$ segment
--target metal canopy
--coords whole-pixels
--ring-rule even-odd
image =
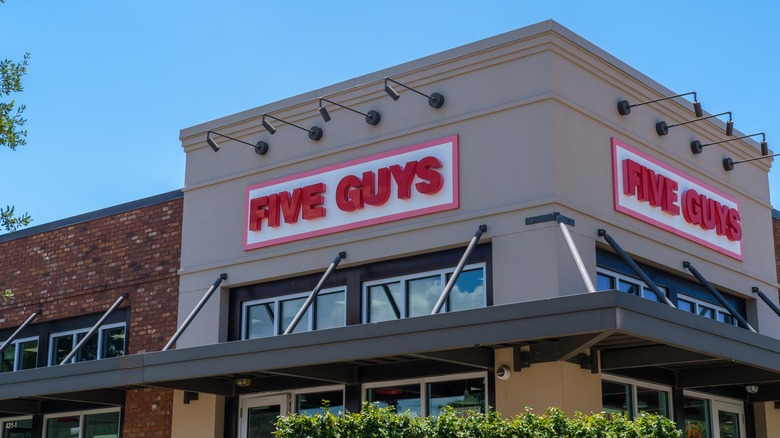
[[[49,398],[59,398],[57,394],[100,394],[94,391],[148,387],[172,388],[228,395],[236,393],[232,378],[242,375],[254,376],[266,387],[279,387],[297,382],[338,382],[348,384],[364,382],[371,370],[387,370],[436,364],[434,368],[484,370],[494,368],[492,350],[509,347],[531,348],[531,364],[547,361],[575,360],[584,352],[596,353],[603,372],[614,373],[653,369],[674,372],[681,387],[692,388],[752,384],[762,384],[762,390],[750,400],[780,395],[780,340],[694,315],[618,291],[608,291],[549,299],[281,336],[223,343],[0,374],[0,413],[8,412],[7,405]]]

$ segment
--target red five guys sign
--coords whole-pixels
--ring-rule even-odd
[[[616,210],[742,261],[742,228],[739,207],[736,199],[709,186],[656,159],[644,154],[613,138],[612,142],[613,158],[614,204]]]
[[[244,249],[248,250],[431,213],[458,208],[458,136],[452,136],[375,155],[247,187],[245,205]]]

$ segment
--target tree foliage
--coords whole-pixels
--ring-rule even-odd
[[[328,411],[317,415],[291,415],[279,418],[273,435],[277,438],[499,438],[678,438],[682,435],[673,421],[661,416],[644,414],[633,420],[629,420],[624,416],[601,413],[588,416],[579,413],[570,419],[560,408],[551,408],[541,415],[537,415],[527,408],[524,414],[505,419],[493,410],[483,414],[469,412],[464,415],[451,407],[445,407],[440,416],[422,418],[412,416],[408,413],[396,414],[392,407],[380,407],[365,402],[360,413],[345,413],[337,416]]]

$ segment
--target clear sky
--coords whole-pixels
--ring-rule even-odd
[[[0,147],[0,206],[15,205],[18,212],[29,212],[37,225],[177,189],[183,187],[185,159],[178,138],[181,129],[548,19],[556,21],[677,93],[695,90],[708,112],[733,111],[736,128],[743,133],[766,132],[771,149],[780,153],[780,81],[777,74],[780,66],[780,2],[773,0],[744,1],[564,1],[544,0],[522,1],[329,1],[75,0],[7,0],[0,5],[0,59],[21,60],[25,52],[31,52],[29,72],[24,79],[24,92],[12,96],[26,106],[28,144],[16,151]],[[770,175],[773,206],[780,209],[780,171],[777,163]]]

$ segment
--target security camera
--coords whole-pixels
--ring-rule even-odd
[[[496,368],[495,374],[498,379],[503,380],[508,380],[511,374],[510,368],[506,366],[502,366],[497,369]]]

